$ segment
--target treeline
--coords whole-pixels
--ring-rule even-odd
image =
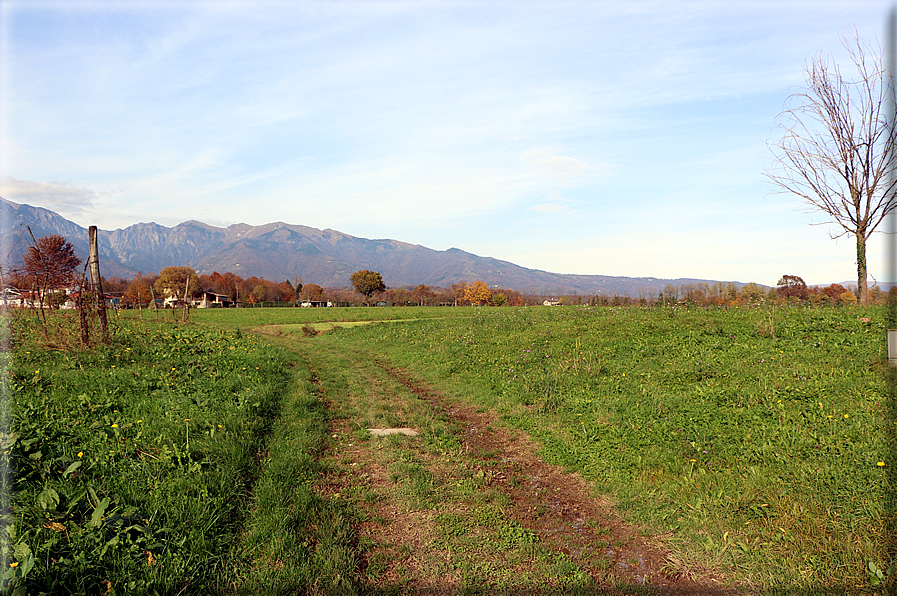
[[[189,284],[186,290],[189,298],[195,298],[205,291],[225,296],[232,302],[259,303],[266,302],[290,302],[303,299],[306,294],[314,294],[317,286],[310,284],[305,294],[300,294],[303,286],[298,283],[298,289],[289,281],[277,282],[254,276],[245,279],[232,273],[219,274],[215,272],[210,275],[198,275],[190,267],[167,267],[160,273],[138,273],[132,280],[120,277],[103,278],[103,289],[107,294],[121,295],[123,305],[148,304],[153,298],[162,299],[168,297],[175,288],[179,296],[185,289],[185,283]]]
[[[858,299],[855,287],[846,287],[835,283],[825,287],[807,285],[801,277],[792,275],[784,275],[775,287],[766,289],[752,282],[738,288],[732,282],[700,283],[682,284],[678,286],[667,284],[663,291],[655,295],[646,291],[635,298],[624,296],[595,296],[589,300],[589,304],[598,306],[647,305],[666,305],[685,304],[731,306],[747,304],[773,303],[778,304],[795,303],[844,305],[857,303]],[[889,294],[876,286],[869,290],[869,304],[883,305],[887,303]],[[578,297],[567,297],[561,302],[570,303],[577,301]],[[891,294],[897,294],[897,288],[891,288]]]
[[[341,306],[360,306],[370,303],[394,306],[421,306],[474,305],[513,306],[536,302],[524,299],[516,290],[488,288],[484,282],[462,283],[446,288],[421,284],[415,287],[387,288],[373,294],[372,301],[361,293],[349,288],[326,288],[314,283],[303,283],[300,277],[278,282],[254,276],[247,278],[228,272],[197,275],[190,267],[167,267],[160,273],[139,273],[132,279],[117,277],[103,278],[103,290],[108,294],[121,296],[123,306],[149,304],[152,299],[161,299],[186,293],[189,298],[198,298],[204,291],[226,296],[229,301],[245,305],[262,306],[291,305],[305,302],[318,303],[330,303]]]
[[[854,304],[858,299],[854,288],[835,284],[825,287],[807,286],[799,276],[786,275],[782,277],[776,287],[766,288],[752,282],[738,288],[732,282],[668,284],[658,293],[640,292],[638,296],[602,295],[597,296],[524,294],[512,289],[490,288],[482,281],[456,283],[447,288],[420,284],[415,287],[390,288],[374,293],[371,300],[351,288],[326,288],[314,283],[303,283],[300,277],[278,282],[254,276],[245,279],[233,273],[198,275],[188,267],[166,268],[164,274],[176,269],[182,277],[185,269],[191,280],[188,293],[194,298],[204,290],[225,296],[232,302],[256,306],[294,305],[304,302],[329,303],[340,306],[359,306],[371,303],[392,306],[508,306],[541,305],[547,299],[554,299],[561,305],[589,304],[595,306],[636,306],[685,304],[726,306],[767,303]],[[163,298],[172,284],[163,274],[139,274],[131,280],[119,277],[104,278],[103,285],[107,293],[121,295],[123,305],[148,304],[152,297]],[[886,304],[889,295],[876,286],[869,290],[870,304]],[[178,291],[184,291],[182,282]]]

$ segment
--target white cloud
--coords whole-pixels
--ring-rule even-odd
[[[91,207],[98,198],[98,193],[92,190],[78,187],[68,182],[38,182],[6,176],[0,176],[0,196],[14,202],[34,205],[56,210],[62,209],[68,211],[80,212]]]
[[[558,150],[551,148],[537,148],[521,152],[521,158],[534,168],[550,183],[565,186],[572,185],[583,181],[587,178],[593,176],[608,176],[612,167],[608,164],[593,165],[579,158],[559,154]]]
[[[552,193],[546,198],[546,202],[540,203],[530,208],[529,210],[549,214],[566,214],[573,213],[573,210],[570,206],[571,201],[556,193]]]

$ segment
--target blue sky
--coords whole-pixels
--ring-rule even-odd
[[[768,143],[779,137],[774,120],[802,81],[805,62],[821,50],[843,61],[838,35],[855,27],[864,39],[880,40],[889,3],[877,1],[749,2],[378,1],[58,2],[0,0],[0,197],[54,210],[81,225],[110,230],[150,220],[168,226],[193,219],[217,226],[285,221],[370,238],[391,238],[440,250],[454,247],[536,269],[565,273],[733,280],[773,285],[782,274],[800,275],[810,284],[856,279],[854,239],[831,240],[823,215],[809,213],[797,197],[779,194],[762,175],[772,165]],[[868,255],[872,277],[884,281],[884,241],[872,241]]]

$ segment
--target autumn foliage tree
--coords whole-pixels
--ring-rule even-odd
[[[138,272],[138,274],[130,283],[127,287],[124,293],[122,303],[127,306],[148,304],[152,301],[151,281]]]
[[[414,289],[412,293],[415,299],[420,306],[424,306],[424,304],[430,301],[434,298],[435,294],[424,284],[420,284]]]
[[[179,300],[183,299],[185,295],[189,297],[200,291],[199,280],[197,274],[191,267],[183,266],[172,266],[162,269],[154,285],[155,290],[159,296],[165,295]]]
[[[787,299],[793,297],[803,300],[808,299],[808,289],[806,284],[801,277],[792,275],[783,275],[779,281],[776,288],[776,293],[777,297]]]
[[[456,283],[451,286],[452,295],[455,305],[464,304],[466,300],[465,296],[468,283],[461,281],[463,282]]]
[[[758,303],[764,300],[766,292],[755,282],[751,282],[740,288],[739,295],[740,299],[749,303]]]
[[[75,279],[77,267],[82,263],[81,259],[76,256],[73,245],[62,236],[55,234],[38,238],[34,244],[30,246],[23,257],[23,266],[22,270],[24,277],[32,283],[34,288],[43,292],[50,289],[63,288],[71,284]]]
[[[228,297],[231,301],[238,302],[239,285],[243,280],[238,276],[230,272],[222,274],[215,271],[210,275],[200,275],[199,280],[201,286],[216,293]]]
[[[486,305],[491,303],[492,293],[484,281],[477,281],[472,284],[466,286],[464,292],[464,299],[472,304],[481,305]]]
[[[319,301],[323,299],[325,294],[324,290],[320,285],[312,283],[303,285],[300,296],[303,300],[310,301]]]
[[[351,274],[350,281],[357,292],[363,295],[368,302],[372,294],[384,291],[386,288],[380,273],[368,270],[361,270]]]
[[[833,302],[837,302],[840,296],[848,290],[840,284],[834,283],[827,287],[822,288],[821,292],[826,296]]]
[[[24,253],[20,275],[23,280],[33,291],[32,297],[37,299],[42,323],[41,328],[45,340],[51,341],[49,324],[45,312],[45,305],[57,308],[66,301],[68,290],[78,282],[76,271],[82,260],[75,254],[74,247],[62,235],[52,234],[36,239],[31,234],[32,244]],[[86,309],[89,308],[87,301],[83,300],[83,283],[78,285],[76,303],[78,314],[81,344],[86,346],[90,342]]]

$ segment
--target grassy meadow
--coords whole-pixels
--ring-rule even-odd
[[[580,473],[613,498],[629,520],[648,524],[654,533],[662,535],[683,563],[699,562],[757,586],[867,588],[881,579],[874,570],[886,570],[884,528],[893,512],[886,507],[895,422],[887,409],[888,384],[885,379],[885,314],[882,309],[738,308],[726,310],[579,308],[475,309],[466,317],[424,318],[405,324],[346,328],[313,339],[349,349],[360,349],[403,367],[459,399],[498,411],[507,424],[524,430],[540,441],[544,458]]]
[[[14,472],[10,504],[3,514],[3,583],[10,593],[145,593],[149,594],[364,593],[366,584],[359,567],[353,503],[321,496],[315,480],[331,470],[321,456],[336,439],[328,434],[329,413],[318,392],[338,385],[334,355],[351,353],[356,362],[382,360],[456,400],[495,412],[503,423],[535,437],[544,459],[580,473],[600,493],[609,495],[623,516],[665,542],[677,564],[715,569],[736,584],[771,593],[780,588],[875,591],[888,570],[885,527],[893,527],[891,495],[895,420],[888,410],[884,308],[811,308],[799,307],[739,308],[297,308],[194,311],[188,324],[175,324],[149,313],[125,312],[114,318],[112,344],[87,350],[48,348],[27,312],[13,317],[4,415],[10,422],[0,463]]]
[[[4,416],[10,427],[2,436],[2,465],[11,473],[2,529],[3,589],[12,594],[173,594],[254,593],[251,561],[261,555],[254,548],[254,536],[266,522],[258,509],[273,492],[264,459],[284,427],[294,431],[291,499],[302,501],[310,514],[331,517],[328,504],[318,502],[307,485],[317,473],[314,455],[326,433],[321,430],[322,407],[303,390],[301,372],[294,374],[284,352],[242,333],[120,317],[114,320],[112,344],[89,349],[46,349],[35,318],[27,313],[14,313],[11,332],[12,360],[5,376]],[[306,577],[295,580],[306,586],[324,572],[314,566],[315,549],[307,549]]]

